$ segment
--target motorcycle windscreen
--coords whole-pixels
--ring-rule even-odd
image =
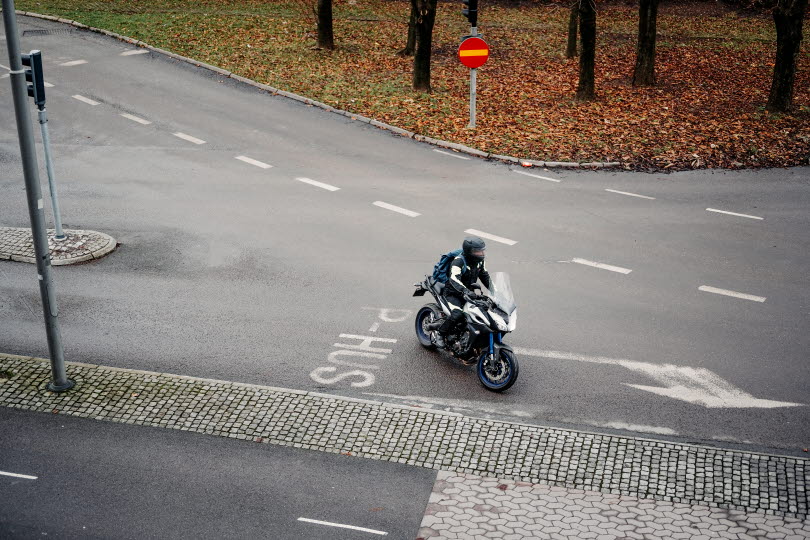
[[[492,283],[492,291],[490,291],[490,296],[500,308],[508,314],[512,312],[516,307],[514,296],[510,281],[509,275],[504,272],[495,272],[490,275]]]

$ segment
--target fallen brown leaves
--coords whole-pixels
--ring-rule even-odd
[[[810,154],[810,54],[800,53],[794,100],[796,107],[792,114],[772,115],[764,111],[772,73],[775,39],[771,20],[764,17],[742,17],[730,11],[715,17],[678,14],[675,10],[663,10],[658,20],[657,87],[635,88],[629,85],[635,56],[637,14],[627,6],[605,6],[598,12],[596,100],[585,104],[572,101],[578,77],[578,60],[563,59],[567,11],[553,6],[494,7],[482,9],[479,25],[493,53],[488,64],[479,70],[477,130],[468,129],[468,70],[458,63],[455,53],[460,38],[468,29],[456,3],[440,3],[434,38],[433,95],[423,95],[410,90],[412,59],[397,56],[405,41],[408,1],[335,0],[335,33],[338,51],[314,50],[313,18],[300,0],[272,2],[240,0],[229,3],[143,0],[133,4],[119,0],[85,3],[68,0],[22,1],[20,8],[72,17],[84,23],[106,28],[227,69],[234,73],[422,134],[464,144],[493,153],[549,161],[617,161],[631,168],[677,169],[715,167],[747,167],[807,165]]]

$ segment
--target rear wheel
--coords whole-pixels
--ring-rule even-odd
[[[430,349],[435,349],[436,347],[431,338],[432,331],[427,328],[427,325],[438,321],[441,317],[442,312],[440,307],[434,303],[423,306],[416,315],[415,324],[415,330],[418,340],[423,347]]]
[[[492,391],[500,392],[505,390],[512,386],[516,381],[518,376],[518,363],[515,355],[511,351],[501,348],[498,358],[490,359],[489,351],[485,351],[480,357],[478,362],[477,371],[479,379],[485,388]]]

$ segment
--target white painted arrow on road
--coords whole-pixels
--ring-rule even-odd
[[[620,366],[644,374],[655,380],[663,386],[650,386],[625,383],[627,386],[659,395],[684,401],[709,408],[771,408],[804,406],[804,404],[769,400],[756,398],[733,385],[708,369],[668,364],[656,364],[645,362],[555,351],[515,348],[515,353],[519,355]]]

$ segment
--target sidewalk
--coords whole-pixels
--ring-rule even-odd
[[[109,235],[93,231],[81,230],[64,230],[66,239],[59,241],[54,239],[55,231],[49,228],[47,232],[51,263],[54,266],[73,264],[93,259],[98,259],[113,251],[117,245],[116,241]],[[0,227],[0,260],[11,260],[19,262],[36,263],[31,228]]]
[[[78,383],[76,389],[59,395],[44,390],[50,374],[48,360],[0,354],[0,406],[187,431],[408,464],[440,470],[420,531],[422,538],[810,538],[807,487],[810,476],[810,460],[642,439],[588,433],[479,419],[457,414],[293,390],[69,362],[68,373]]]

